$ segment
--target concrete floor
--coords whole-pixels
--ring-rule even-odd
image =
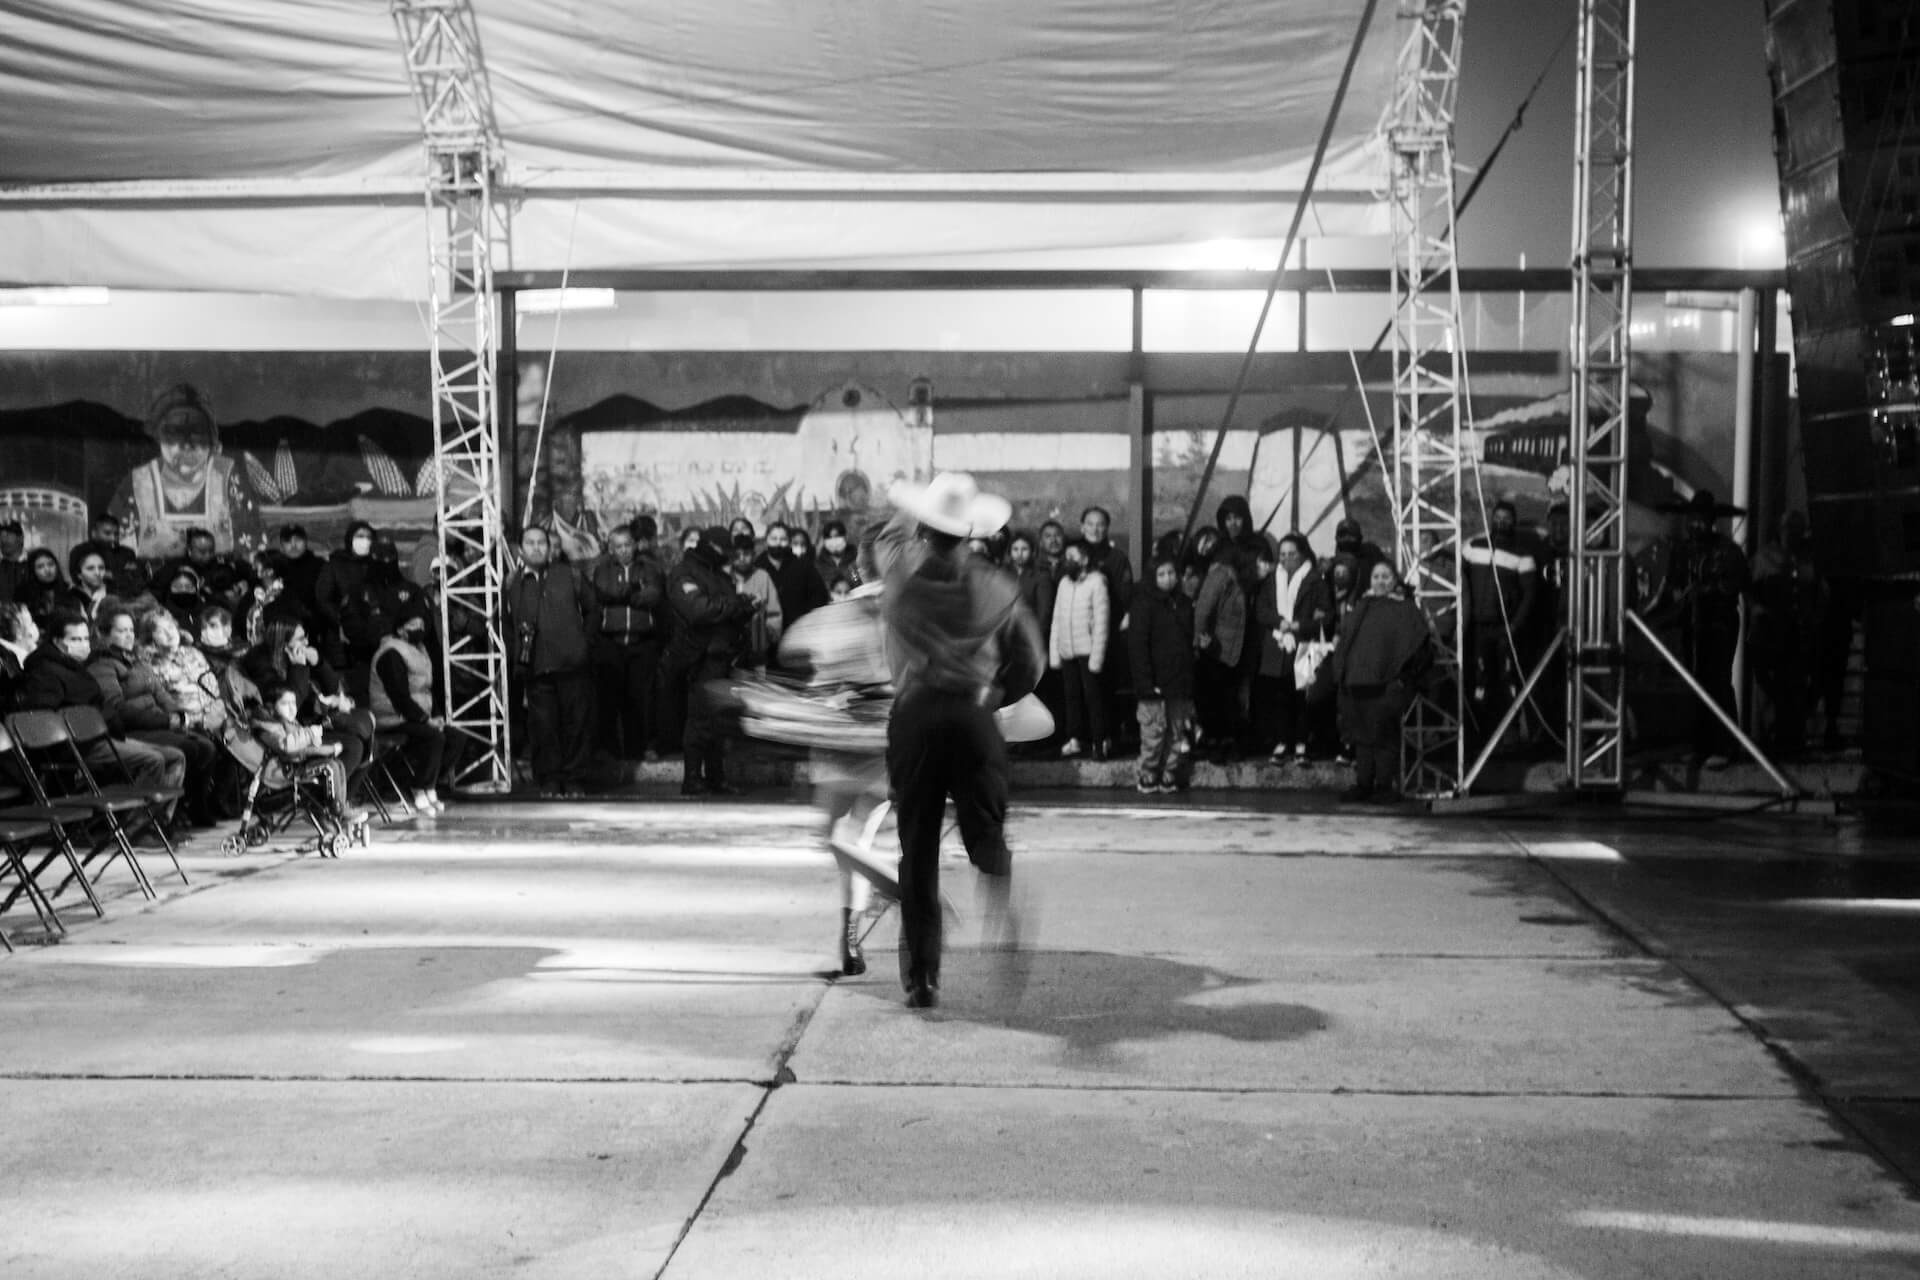
[[[188,851],[189,887],[144,906],[115,869],[108,918],[0,961],[0,1114],[5,1120],[0,1275],[36,1277],[745,1276],[1879,1277],[1920,1275],[1920,930],[1920,857],[1847,826],[1787,816],[1685,821],[1620,812],[1498,818],[1331,812],[1294,797],[1255,811],[1025,796],[1013,824],[1024,910],[1018,951],[983,949],[970,868],[950,849],[947,889],[960,915],[937,1012],[907,1011],[897,988],[892,914],[876,925],[866,977],[831,977],[837,889],[808,809],[788,804],[676,802],[461,807],[337,859]]]

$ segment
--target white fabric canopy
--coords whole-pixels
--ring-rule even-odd
[[[520,269],[979,266],[1011,256],[1121,249],[1152,265],[1155,248],[1221,238],[1282,235],[1357,23],[1357,0],[649,0],[575,0],[564,5],[475,0],[486,63],[516,208],[513,266]],[[419,128],[394,23],[382,0],[0,0],[0,281],[417,298],[427,290]],[[1347,235],[1379,228],[1377,124],[1388,100],[1398,31],[1383,4],[1321,178],[1320,231]]]

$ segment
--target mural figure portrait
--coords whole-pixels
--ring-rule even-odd
[[[151,559],[185,554],[187,531],[197,528],[212,531],[218,553],[250,552],[265,546],[259,503],[243,469],[221,452],[218,428],[206,396],[193,386],[183,383],[168,388],[155,399],[146,417],[145,430],[157,447],[157,457],[129,472],[109,504],[109,511],[122,521],[138,554]]]

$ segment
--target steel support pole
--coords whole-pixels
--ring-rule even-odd
[[[1580,0],[1578,48],[1570,338],[1570,544],[1567,570],[1568,695],[1567,776],[1577,791],[1619,791],[1624,789],[1628,677],[1625,621],[1629,564],[1626,526],[1629,448],[1632,276],[1632,174],[1636,0]]]
[[[431,299],[431,375],[437,485],[437,533],[441,563],[440,620],[449,727],[469,748],[453,782],[458,789],[497,794],[511,789],[512,777],[503,617],[504,555],[498,349],[501,336],[494,276],[495,266],[510,267],[507,205],[497,195],[504,178],[500,143],[471,0],[391,0],[425,144],[425,186]]]
[[[1402,0],[1397,15],[1406,26],[1397,69],[1389,142],[1392,240],[1394,411],[1392,456],[1397,565],[1437,632],[1439,679],[1415,698],[1404,725],[1401,780],[1405,793],[1427,797],[1453,796],[1464,776],[1463,687],[1458,664],[1463,645],[1461,504],[1464,353],[1455,240],[1454,135],[1465,0]]]

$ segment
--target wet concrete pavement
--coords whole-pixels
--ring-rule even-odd
[[[808,811],[795,805],[666,803],[465,807],[331,862],[269,854],[187,857],[195,886],[148,907],[123,891],[64,942],[0,960],[0,1113],[7,1117],[6,1276],[836,1276],[907,1271],[935,1275],[1884,1276],[1920,1274],[1920,1072],[1920,864],[1905,841],[1793,815],[1693,821],[1609,811],[1507,818],[1335,812],[1296,796],[1249,809],[1025,795],[1013,823],[1023,903],[1020,947],[989,950],[965,859],[950,849],[945,885],[959,912],[938,1011],[905,1010],[892,964],[893,915],[878,922],[867,976],[831,977],[837,889]]]

